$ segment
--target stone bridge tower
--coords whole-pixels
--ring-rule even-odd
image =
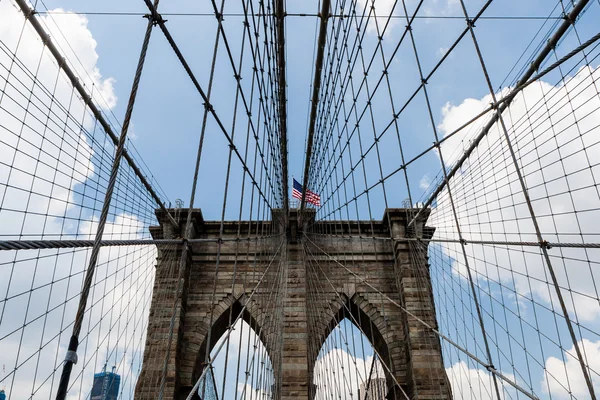
[[[227,329],[232,319],[240,316],[256,331],[271,358],[274,376],[273,399],[314,399],[313,372],[319,351],[328,336],[343,318],[348,318],[365,333],[384,364],[389,399],[451,399],[451,389],[444,369],[439,339],[423,322],[437,329],[427,258],[427,242],[405,240],[413,237],[430,238],[434,229],[424,227],[428,213],[410,229],[406,230],[407,220],[415,209],[386,209],[382,221],[331,221],[315,223],[305,216],[304,229],[298,229],[298,210],[291,209],[287,234],[282,236],[281,211],[275,210],[272,221],[245,223],[224,223],[222,241],[196,241],[192,245],[185,269],[182,295],[177,302],[164,399],[184,400],[203,371],[207,341],[212,347]],[[177,285],[177,267],[181,246],[160,245],[143,365],[135,393],[135,399],[156,399],[167,351],[168,336]],[[250,293],[259,278],[252,266],[257,259],[263,260],[277,258],[286,271],[282,276],[282,282],[273,282],[273,287],[286,288],[284,292],[272,294],[264,290]],[[212,239],[219,237],[220,222],[205,221],[200,210],[193,210],[193,238]],[[277,248],[279,253],[269,252],[256,241],[247,241],[243,252],[238,251],[239,242],[229,242],[227,238],[243,237],[260,230],[276,233],[270,237],[271,249]],[[156,211],[162,226],[150,228],[154,239],[174,238],[173,230],[161,212]],[[281,314],[280,324],[274,325],[269,322],[276,311]],[[179,210],[180,221],[186,221],[187,210]],[[215,285],[216,258],[219,262]]]

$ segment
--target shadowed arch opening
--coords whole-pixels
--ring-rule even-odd
[[[316,337],[316,347],[319,351],[313,365],[313,384],[314,396],[316,400],[333,398],[352,399],[364,399],[375,400],[393,398],[406,390],[406,386],[398,387],[396,380],[389,371],[394,371],[393,363],[389,355],[389,347],[384,338],[382,331],[366,312],[351,299],[347,299],[333,316],[321,334]]]
[[[210,350],[211,363],[207,364],[205,360],[208,337],[204,337],[202,344],[197,354],[193,376],[192,385],[202,376],[201,384],[196,398],[207,399],[264,399],[271,398],[275,381],[271,350],[268,345],[267,334],[248,310],[242,306],[241,302],[237,300],[214,321],[211,329]],[[211,368],[203,375],[205,368]],[[229,330],[230,322],[234,327]]]

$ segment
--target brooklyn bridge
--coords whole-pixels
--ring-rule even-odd
[[[0,400],[13,399],[220,399],[417,400],[596,399],[600,383],[600,0],[533,0],[519,3],[494,0],[263,0],[150,1],[0,0],[0,365]]]

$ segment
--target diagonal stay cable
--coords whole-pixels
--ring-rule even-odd
[[[115,146],[119,146],[119,138],[114,132],[111,126],[94,103],[92,98],[85,89],[70,66],[66,63],[64,58],[51,40],[50,36],[47,34],[35,15],[37,13],[35,9],[31,9],[25,0],[14,0],[40,37],[68,78],[96,119],[110,138]],[[123,159],[124,158],[156,202],[166,214],[169,221],[174,227],[178,227],[176,222],[166,209],[164,204],[125,148],[121,150]]]
[[[600,40],[600,33],[598,33],[554,63],[519,86],[516,86],[515,89],[503,97],[492,103],[482,111],[442,138],[438,142],[434,143],[408,161],[403,165],[401,165],[386,175],[383,179],[385,181],[421,158],[440,145],[492,111],[497,109],[506,103],[510,103],[518,93],[527,87],[536,82],[572,58],[577,54]],[[378,180],[348,201],[350,202],[355,201],[382,183]],[[438,193],[433,192],[429,199],[429,206],[441,191],[441,188]],[[338,188],[349,178],[353,169],[344,176]],[[393,125],[393,119],[386,127],[378,137],[380,137]],[[331,199],[331,195],[323,201],[323,206]],[[496,121],[493,116],[489,123]],[[366,154],[375,146],[373,146],[364,153]],[[325,218],[331,214],[327,214],[322,218]],[[359,162],[354,165],[355,169]],[[331,212],[338,211],[336,209]]]
[[[303,186],[300,210],[301,219],[305,207],[307,186],[308,186],[313,143],[315,130],[315,126],[317,115],[317,108],[319,101],[319,95],[321,83],[321,79],[324,57],[325,44],[327,33],[327,25],[329,17],[330,0],[323,0],[320,19],[321,18],[318,38],[317,51],[314,74],[313,89],[307,144],[305,155],[305,163],[303,177]]]
[[[99,220],[93,247],[89,260],[75,320],[60,380],[56,397],[57,400],[64,400],[67,395],[69,381],[73,366],[77,361],[77,351],[79,344],[79,336],[82,326],[88,298],[93,279],[100,250],[100,245],[108,217],[108,214],[113,193],[116,184],[119,171],[120,162],[124,154],[126,139],[139,85],[154,22],[152,18],[149,18],[132,86],[121,133],[113,162],[108,185],[106,191],[104,201]],[[159,0],[155,0],[155,5],[158,5]]]
[[[258,183],[253,175],[247,167],[243,157],[240,153],[237,147],[232,140],[230,135],[210,102],[208,97],[200,85],[197,79],[166,26],[164,20],[150,1],[151,0],[144,0],[145,3],[150,11],[153,20],[155,20],[163,33],[192,82],[194,86],[201,96],[204,102],[204,106],[212,116],[236,155],[251,179],[253,184],[257,189],[261,197],[269,204],[267,197],[258,185]]]
[[[530,84],[529,79],[531,78],[568,30],[575,22],[577,18],[589,2],[589,0],[581,0],[571,11],[543,48],[527,70],[522,76],[513,90],[506,96],[506,100],[496,107],[495,117],[490,120],[482,129],[480,133],[476,136],[460,158],[448,173],[446,178],[437,186],[423,206],[423,210],[428,207],[445,187],[450,179],[459,171],[462,166],[482,140],[492,128],[498,120],[503,112],[509,107],[513,99],[526,87]],[[419,211],[409,223],[410,226],[415,222],[420,215],[422,211]],[[572,56],[574,52],[570,52],[567,56]],[[588,41],[588,46],[594,42]]]
[[[190,253],[190,247],[187,240],[190,236],[193,220],[192,216],[195,199],[204,141],[206,130],[208,115],[210,108],[210,100],[213,86],[217,56],[221,37],[221,30],[217,29],[210,72],[207,92],[205,96],[204,110],[193,176],[188,210],[183,235],[184,242],[182,247],[178,266],[177,283],[170,319],[168,336],[164,362],[161,376],[158,397],[161,400],[163,399],[166,384],[169,361],[172,344],[175,328],[177,309],[178,305],[183,307],[183,302],[182,293],[184,288],[187,259]],[[220,29],[222,23],[222,19],[218,17],[218,24]],[[155,6],[153,9],[153,15],[157,15]]]
[[[339,265],[356,278],[379,294],[398,308],[424,326],[436,335],[466,355],[474,361],[482,366],[491,373],[499,378],[532,400],[540,400],[535,394],[529,392],[487,363],[476,356],[430,325],[408,310],[399,303],[378,289],[366,279],[360,276],[340,262],[334,257],[327,253],[309,238],[305,234],[304,238],[306,239],[332,261]]]

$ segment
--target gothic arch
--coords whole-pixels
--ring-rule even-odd
[[[211,335],[209,353],[213,350],[218,341],[228,331],[230,314],[232,323],[239,317],[250,326],[253,331],[259,338],[266,350],[271,362],[275,361],[272,349],[268,346],[267,333],[261,327],[265,317],[258,308],[256,302],[244,294],[237,296],[229,294],[214,307],[213,321],[209,331]],[[182,363],[193,365],[190,376],[181,376],[180,387],[180,398],[184,398],[188,395],[205,368],[206,349],[208,342],[208,332],[210,321],[210,312],[209,310],[200,328],[187,329],[184,335],[184,350],[182,354]]]
[[[384,366],[384,370],[389,393],[394,392],[393,386],[397,386],[396,381],[402,386],[402,390],[406,391],[407,387],[402,375],[397,372],[406,361],[392,358],[392,349],[405,346],[403,342],[397,340],[397,332],[390,332],[396,327],[391,327],[378,309],[361,295],[355,294],[350,297],[345,294],[330,303],[330,310],[333,312],[329,321],[323,321],[315,337],[315,347],[316,351],[309,363],[311,371],[314,367],[320,350],[329,336],[338,325],[346,318],[363,333],[376,353],[383,356],[379,360]],[[395,377],[391,377],[390,371],[394,372]]]

